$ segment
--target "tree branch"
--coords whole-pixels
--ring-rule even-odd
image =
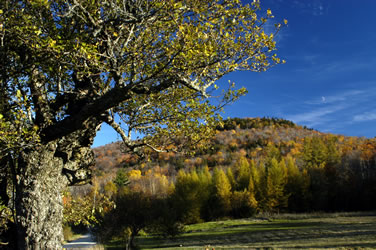
[[[112,108],[117,106],[121,103],[131,99],[136,95],[148,95],[152,93],[157,93],[177,83],[177,81],[169,80],[168,79],[153,86],[146,86],[149,84],[140,82],[120,87],[114,87],[100,97],[84,105],[81,109],[60,121],[56,122],[42,130],[41,141],[46,142],[60,138],[73,132],[85,126],[89,119],[95,117],[102,119],[101,114]]]
[[[129,136],[126,135],[124,131],[119,124],[115,122],[114,118],[109,114],[104,114],[101,116],[103,120],[117,132],[121,137],[123,141],[126,145],[127,147],[131,148],[135,145],[134,144]]]
[[[46,126],[53,118],[47,99],[44,93],[43,92],[44,86],[40,83],[40,79],[37,78],[44,77],[39,74],[38,69],[34,68],[32,71],[31,75],[31,79],[29,81],[29,87],[31,92],[33,104],[34,104],[35,110],[34,108],[35,114],[35,124],[39,126],[40,127]]]

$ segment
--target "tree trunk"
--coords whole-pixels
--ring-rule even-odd
[[[48,144],[29,151],[22,152],[19,156],[17,169],[16,198],[17,230],[18,249],[32,249],[36,250],[43,249],[61,249],[63,240],[62,223],[63,215],[62,196],[61,196],[63,188],[67,186],[67,181],[62,173],[63,167],[63,160],[55,155],[57,143],[48,143]]]
[[[136,246],[134,242],[135,237],[138,233],[139,232],[134,232],[132,231],[130,236],[129,243],[128,245],[130,250],[135,249],[136,249]]]
[[[91,166],[95,165],[94,155],[90,147],[92,145],[96,132],[99,128],[97,120],[93,120],[88,127],[84,129],[71,134],[67,137],[39,145],[35,148],[31,149],[25,149],[18,155],[17,164],[14,171],[16,182],[15,208],[17,217],[16,221],[17,233],[17,248],[37,250],[42,249],[62,249],[63,235],[62,223],[63,221],[63,214],[62,191],[69,185],[86,184],[91,178]]]

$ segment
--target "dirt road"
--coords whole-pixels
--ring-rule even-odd
[[[77,249],[103,249],[103,247],[96,243],[94,238],[91,234],[88,234],[84,235],[78,239],[65,244],[64,243],[63,249],[70,249],[68,250]]]

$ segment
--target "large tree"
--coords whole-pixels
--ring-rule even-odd
[[[226,74],[238,70],[264,71],[273,65],[281,62],[274,53],[275,47],[274,35],[282,25],[276,24],[273,33],[265,33],[263,27],[272,16],[270,10],[260,11],[258,0],[249,5],[243,5],[240,0],[173,0],[161,1],[139,0],[1,0],[0,5],[0,126],[1,200],[6,201],[13,200],[19,249],[61,249],[62,235],[62,205],[61,192],[65,186],[89,182],[90,178],[90,167],[94,162],[91,146],[96,133],[103,121],[113,127],[121,136],[127,149],[138,152],[140,147],[148,147],[154,150],[179,150],[180,145],[196,145],[211,134],[219,111],[224,104],[231,102],[244,93],[245,89],[235,90],[232,85],[222,92],[222,100],[214,102],[207,101],[217,90],[215,82]],[[6,191],[10,184],[14,187],[13,195]],[[131,136],[134,131],[143,136],[135,139]]]

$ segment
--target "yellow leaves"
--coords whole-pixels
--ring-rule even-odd
[[[288,23],[288,20],[285,19],[283,20],[285,25],[289,24]]]
[[[205,26],[209,28],[213,28],[214,26],[212,23],[208,22],[207,23],[206,21]]]
[[[18,89],[16,92],[16,96],[18,100],[21,100],[22,96],[22,94],[20,90]]]
[[[26,106],[25,108],[26,102],[25,98],[20,91],[16,91],[16,96],[17,100],[15,109],[6,112],[9,114],[6,119],[1,113],[0,116],[0,143],[1,144],[0,150],[5,150],[9,149],[16,150],[21,148],[27,143],[31,144],[32,143],[37,144],[39,141],[39,137],[37,134],[38,127],[32,125],[28,115],[25,109],[30,109]],[[11,117],[11,120],[8,118]]]
[[[260,7],[260,0],[253,0],[251,4],[255,9],[259,9]]]
[[[265,40],[269,37],[263,32],[265,31],[262,31],[259,36],[261,38],[259,39]]]
[[[210,4],[210,10],[206,1],[197,1],[193,4],[198,6],[189,6],[190,1],[169,1],[163,2],[156,1],[149,6],[158,7],[157,21],[143,24],[135,28],[134,33],[138,35],[134,40],[130,40],[124,48],[111,48],[101,36],[91,37],[90,29],[82,29],[68,36],[62,32],[70,27],[85,27],[85,20],[61,17],[62,22],[54,20],[45,27],[54,27],[40,29],[38,18],[30,17],[31,22],[26,24],[28,33],[24,36],[31,40],[35,38],[34,44],[36,53],[40,51],[52,58],[59,57],[65,60],[65,65],[74,65],[87,72],[96,65],[102,66],[98,71],[105,69],[109,71],[113,70],[112,65],[106,63],[112,60],[99,60],[100,54],[110,57],[115,56],[114,61],[121,62],[122,66],[115,70],[127,72],[122,75],[125,84],[143,77],[164,76],[173,78],[177,74],[183,78],[190,80],[199,88],[220,76],[238,69],[253,70],[252,65],[255,60],[258,64],[255,69],[264,67],[264,61],[271,59],[262,53],[269,53],[268,49],[273,47],[273,35],[265,34],[258,19],[255,8],[242,5],[241,1],[215,1]],[[154,101],[153,106],[166,106],[156,111],[152,109],[140,114],[140,120],[150,121],[149,116],[172,117],[178,116],[179,111],[191,118],[179,124],[162,123],[162,134],[165,125],[175,135],[180,128],[180,134],[195,139],[201,136],[203,130],[199,125],[199,121],[207,120],[213,114],[215,109],[207,105],[202,104],[190,105],[188,111],[176,101]],[[128,39],[129,28],[103,26],[113,40],[123,41]],[[96,7],[102,11],[101,15],[107,18],[111,15],[118,15],[115,11],[110,14],[105,12],[106,5],[100,5],[100,1],[94,1],[88,13],[94,13]],[[233,100],[246,91],[228,93],[229,100]],[[30,0],[31,2],[46,5],[48,0]],[[272,15],[272,11],[268,9],[266,14],[269,19]],[[153,134],[155,130],[145,130],[145,134]],[[182,100],[186,103],[184,96],[176,96]],[[83,76],[86,72],[78,72],[79,76]],[[174,96],[170,92],[166,92],[166,96]],[[135,71],[134,76],[127,73]],[[192,129],[198,135],[193,136]],[[97,21],[97,17],[93,14],[93,18]],[[71,19],[76,21],[71,25]],[[193,94],[191,90],[186,95]],[[50,18],[46,16],[46,23]],[[60,39],[57,34],[62,35]],[[102,25],[99,21],[97,25]]]
[[[51,40],[49,44],[50,47],[54,47],[56,44],[56,40]]]
[[[37,6],[41,6],[48,7],[49,5],[49,1],[47,0],[30,0],[30,3],[33,5]]]
[[[179,9],[183,9],[185,7],[182,2],[177,2],[175,3],[174,4],[174,8]]]
[[[128,174],[129,179],[136,179],[136,180],[141,178],[142,175],[140,170],[132,169],[134,170],[129,171]]]

